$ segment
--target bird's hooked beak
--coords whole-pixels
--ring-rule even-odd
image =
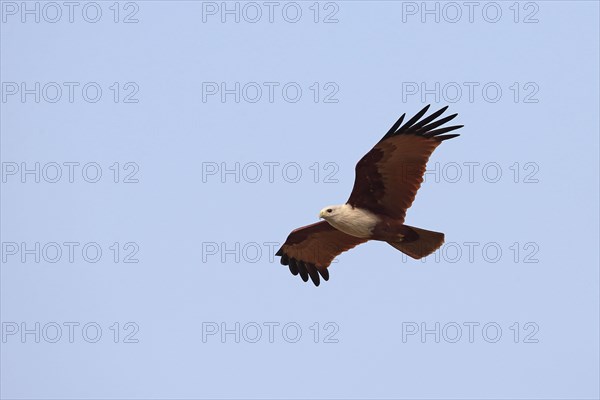
[[[325,219],[325,214],[323,210],[321,210],[318,216],[318,218],[323,219]]]

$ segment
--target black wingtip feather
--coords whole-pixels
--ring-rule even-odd
[[[406,131],[411,128],[412,128],[413,124],[417,122],[428,110],[430,107],[430,105],[427,105],[420,111],[402,126],[398,131],[398,133],[401,133]]]
[[[281,257],[280,262],[282,265],[288,265],[289,263],[289,256],[288,258],[287,254],[283,254]]]
[[[388,131],[384,137],[388,137],[394,134],[403,121],[403,118],[404,120],[406,114],[404,113],[392,126]]]
[[[291,273],[295,276],[299,275],[305,283],[310,279],[317,288],[321,281],[321,276],[325,282],[329,280],[329,274],[326,268],[322,268],[318,267],[314,264],[310,263],[291,257],[280,249],[276,254],[276,255],[281,257],[280,262],[283,265],[287,265]]]
[[[453,114],[436,121],[436,119],[444,113],[448,108],[448,106],[443,107],[425,118],[421,119],[426,113],[431,105],[427,105],[403,125],[399,128],[398,128],[404,119],[405,115],[404,113],[400,118],[392,127],[381,140],[382,141],[390,137],[398,135],[416,135],[428,138],[437,136],[442,134],[463,127],[463,125],[434,129],[454,119],[458,114]],[[442,140],[446,140],[459,135],[446,135]]]
[[[318,287],[320,283],[320,280],[319,275],[316,268],[314,264],[309,263],[305,263],[306,268],[313,284]]]
[[[305,282],[307,282],[309,278],[308,272],[303,262],[299,262],[298,265],[298,270],[302,280]]]
[[[422,135],[429,138],[437,136],[463,127],[463,125],[455,125],[457,126],[452,126],[438,129],[431,131],[430,131],[426,134]]]
[[[436,139],[440,141],[442,141],[454,138],[460,136],[460,134],[452,134],[448,135],[436,136]]]
[[[432,130],[454,119],[458,114],[456,113],[451,115],[450,115],[439,120],[433,122],[421,128],[419,133],[423,132],[427,132]]]
[[[289,268],[292,273],[292,274],[297,275],[299,271],[299,269],[296,261],[294,258],[290,258],[289,261]]]
[[[437,111],[425,118],[420,121],[419,121],[412,126],[412,129],[417,130],[418,130],[438,117],[445,112],[448,107],[449,106],[446,106],[441,109]]]
[[[318,268],[317,266],[317,269],[322,278],[326,281],[330,280],[329,279],[329,272],[327,268]]]

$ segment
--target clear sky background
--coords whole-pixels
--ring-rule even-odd
[[[388,1],[227,3],[227,14],[221,2],[159,1],[77,3],[74,7],[2,1],[1,52],[1,313],[2,327],[0,396],[8,398],[599,398],[599,351],[599,191],[599,54],[598,3],[593,1],[478,2],[474,5]],[[340,256],[330,269],[331,279],[317,288],[293,276],[271,256],[292,229],[313,222],[322,206],[346,202],[353,183],[355,163],[404,111],[411,115],[430,102],[433,110],[448,105],[463,127],[460,137],[444,143],[433,155],[425,182],[407,216],[407,224],[446,233],[446,246],[423,262],[409,259],[385,243],[368,243]]]

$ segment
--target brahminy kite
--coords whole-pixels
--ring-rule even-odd
[[[304,283],[310,278],[315,285],[320,286],[320,275],[325,281],[329,280],[328,266],[337,255],[369,240],[385,241],[395,248],[415,259],[425,257],[439,248],[444,243],[444,234],[414,227],[404,224],[406,212],[411,205],[422,182],[428,160],[433,151],[442,141],[459,136],[458,134],[444,134],[464,126],[459,125],[437,128],[457,117],[456,113],[436,121],[446,110],[447,106],[421,120],[429,108],[429,104],[403,125],[404,113],[383,137],[356,165],[354,187],[346,204],[329,206],[322,209],[319,215],[322,221],[293,230],[276,254],[281,257],[280,264],[288,266],[293,275],[300,275]]]

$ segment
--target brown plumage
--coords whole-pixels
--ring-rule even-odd
[[[291,272],[306,281],[310,278],[317,287],[320,283],[319,274],[328,281],[327,267],[337,255],[369,240],[383,240],[414,258],[424,257],[440,247],[444,239],[444,234],[404,225],[407,208],[411,206],[422,183],[428,159],[441,142],[460,135],[445,133],[461,128],[462,125],[437,128],[455,118],[457,113],[435,121],[448,107],[445,107],[425,118],[421,119],[428,109],[429,104],[401,127],[405,114],[397,121],[377,144],[357,163],[355,181],[350,197],[345,205],[326,208],[320,214],[326,220],[297,229],[291,232],[286,241],[276,254],[281,257],[281,263],[289,266]]]
[[[309,275],[315,285],[319,286],[319,274],[320,274],[326,282],[329,278],[327,268],[335,257],[339,254],[367,241],[367,239],[363,239],[352,236],[338,230],[333,227],[326,221],[321,221],[292,231],[288,237],[285,244],[275,255],[281,256],[281,264],[288,265],[292,274],[296,275],[300,274],[305,283]],[[308,273],[314,268],[318,273],[308,274],[303,274],[303,263]]]

